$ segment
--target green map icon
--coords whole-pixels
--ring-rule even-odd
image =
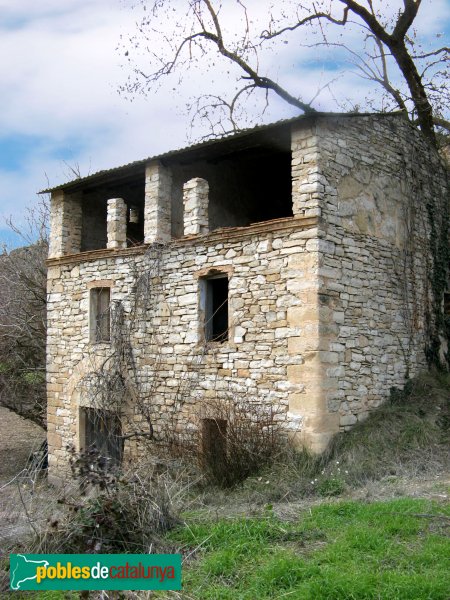
[[[46,567],[49,566],[49,562],[45,560],[32,560],[20,554],[13,554],[10,558],[10,585],[13,590],[20,590],[21,586],[24,582],[36,579],[37,576],[36,571],[37,566],[42,566]]]
[[[181,589],[181,568],[181,554],[39,554],[10,554],[10,588],[15,591],[36,590],[146,590]]]

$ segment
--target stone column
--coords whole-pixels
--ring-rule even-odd
[[[127,244],[126,240],[127,224],[127,206],[125,202],[122,198],[112,198],[107,201],[107,249],[114,248],[126,248]]]
[[[158,162],[153,162],[146,166],[145,183],[144,239],[145,243],[168,243],[171,239],[171,191],[172,179],[170,170]]]
[[[209,192],[209,185],[206,180],[199,178],[193,178],[183,185],[184,219],[184,235],[192,235],[205,234],[209,232],[208,212]]]
[[[69,254],[80,253],[81,241],[82,207],[80,194],[66,194],[63,190],[52,191],[50,214],[50,231],[49,258],[57,258]]]
[[[293,213],[296,216],[312,217],[321,215],[321,206],[327,180],[321,175],[319,142],[315,124],[309,125],[302,124],[292,129],[291,136],[292,164],[292,191]]]

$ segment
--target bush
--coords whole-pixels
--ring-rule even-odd
[[[78,492],[61,498],[59,502],[63,512],[62,517],[56,516],[50,519],[48,529],[38,542],[38,553],[58,552],[69,553],[148,553],[154,551],[155,546],[164,550],[164,546],[161,542],[161,535],[179,522],[175,515],[171,494],[172,483],[162,474],[156,474],[148,464],[133,468],[133,472],[128,475],[112,472],[104,467],[104,462],[98,452],[91,450],[77,454],[72,451],[72,471],[78,483]]]
[[[233,490],[235,503],[249,502],[260,505],[280,501],[289,501],[306,496],[340,494],[348,489],[395,477],[407,479],[435,475],[447,472],[450,466],[448,448],[450,441],[450,374],[426,373],[410,381],[405,390],[393,390],[384,403],[370,413],[366,420],[354,426],[350,431],[338,433],[324,453],[318,456],[312,455],[306,450],[290,449],[274,455],[275,460],[266,464],[257,477],[249,477],[238,490]],[[212,504],[217,502],[224,503],[225,498],[210,493],[209,500]]]
[[[34,421],[44,427],[46,422],[45,353],[46,339],[46,262],[48,247],[45,237],[46,231],[46,208],[42,206],[42,211],[33,215],[30,224],[40,232],[39,241],[30,243],[30,237],[16,230],[28,244],[24,247],[0,254],[0,403],[21,415]]]
[[[192,460],[200,469],[208,483],[226,488],[232,487],[269,465],[286,449],[287,441],[278,424],[278,418],[283,412],[283,408],[249,401],[235,401],[230,399],[204,402],[195,431],[187,435],[175,435],[171,431],[169,444],[172,451],[178,455]]]

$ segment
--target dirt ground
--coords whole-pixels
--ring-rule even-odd
[[[46,433],[42,428],[28,420],[23,418],[6,408],[0,406],[0,485],[5,483],[24,468],[26,467],[27,460],[32,451],[36,450],[45,439]]]
[[[8,409],[0,406],[0,557],[19,536],[25,535],[31,531],[26,512],[34,498],[39,495],[37,491],[40,485],[36,475],[26,470],[28,459],[33,451],[37,450],[45,439],[46,433],[42,428],[28,420],[24,419]]]
[[[40,515],[39,521],[42,525],[53,510],[56,498],[55,490],[46,484],[46,479],[36,473],[20,472],[27,467],[27,461],[31,453],[38,449],[45,437],[45,431],[34,423],[22,418],[5,408],[0,408],[0,555],[22,538],[32,532],[27,513],[35,518]],[[450,473],[446,472],[438,474],[412,478],[388,477],[383,480],[370,483],[360,488],[350,490],[335,500],[352,499],[371,501],[403,496],[432,499],[439,502],[448,503],[450,499]],[[220,499],[204,512],[213,511],[216,516],[228,517],[233,516],[254,516],[264,511],[264,508],[242,498],[235,498],[231,505],[225,500],[222,507]],[[334,500],[319,498],[306,498],[297,501],[273,503],[274,514],[288,520],[313,505]]]

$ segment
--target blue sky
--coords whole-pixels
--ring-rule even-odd
[[[120,41],[135,30],[135,24],[141,13],[139,9],[131,10],[132,0],[19,0],[0,0],[0,49],[3,59],[0,65],[0,76],[2,83],[2,110],[0,114],[0,244],[16,245],[20,243],[4,224],[10,215],[19,226],[25,220],[26,208],[36,204],[36,191],[73,178],[68,165],[78,168],[83,175],[182,146],[206,133],[198,124],[191,132],[183,107],[199,88],[206,92],[225,91],[228,86],[227,67],[218,61],[205,78],[205,65],[190,72],[181,85],[168,80],[153,96],[135,98],[132,103],[118,94],[118,88],[130,73]],[[289,89],[296,90],[300,86],[305,99],[312,98],[319,85],[324,86],[344,66],[348,71],[334,83],[332,93],[326,87],[316,102],[316,107],[323,110],[338,110],[345,106],[346,98],[357,104],[368,92],[366,84],[357,78],[338,52],[322,53],[316,48],[300,48],[295,39],[262,57],[263,66],[272,77],[278,77]],[[435,34],[449,32],[450,4],[447,0],[424,0],[421,8],[420,33],[427,41]],[[281,102],[273,101],[264,117],[265,121],[291,116],[293,111]],[[250,0],[248,4],[256,11],[255,28],[266,19],[269,0]],[[362,38],[348,29],[345,42],[357,49]],[[233,8],[227,15],[229,28],[235,28],[239,18]],[[393,10],[403,2],[394,0],[388,10]],[[447,35],[439,41],[449,44]],[[140,65],[147,66],[145,55]],[[170,30],[170,22],[162,26]]]

